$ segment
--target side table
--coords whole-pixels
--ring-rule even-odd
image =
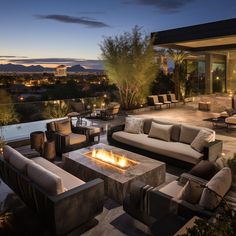
[[[49,140],[44,143],[44,148],[43,157],[48,160],[51,161],[52,161],[56,158],[56,154],[55,141],[53,140]]]
[[[44,132],[42,131],[37,131],[30,133],[30,139],[31,149],[35,149],[37,151],[42,155],[44,146],[44,138],[45,140]]]

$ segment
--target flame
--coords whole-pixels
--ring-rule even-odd
[[[103,149],[98,149],[97,151],[94,147],[92,150],[92,157],[103,161],[110,164],[117,166],[121,168],[125,168],[128,167],[128,163],[127,159],[124,155],[120,156],[119,156],[115,154],[114,155],[112,151],[107,151]]]

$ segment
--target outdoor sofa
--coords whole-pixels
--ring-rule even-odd
[[[67,172],[61,168],[41,157],[29,159],[25,157],[17,151],[9,146],[4,147],[3,157],[0,157],[0,177],[21,199],[26,205],[36,212],[39,217],[44,224],[46,229],[48,229],[52,235],[66,235],[75,229],[79,232],[92,226],[96,220],[93,218],[97,215],[102,212],[103,208],[104,190],[104,182],[100,179],[95,179],[89,182],[85,182]]]
[[[218,140],[215,140],[215,132],[211,129],[172,122],[167,121],[163,119],[139,118],[127,117],[125,123],[120,125],[109,127],[107,137],[109,144],[125,149],[156,159],[179,166],[183,168],[189,169],[199,162],[203,159],[211,161],[215,161],[222,151],[222,141]],[[195,138],[203,131],[212,134],[212,138],[207,142],[201,144],[205,144],[200,149],[202,150],[197,150],[192,147],[192,144]],[[156,131],[150,135],[152,125],[160,126],[160,132]],[[135,119],[140,119],[142,122],[140,130],[135,126]],[[127,119],[131,119],[131,129],[127,131]],[[162,137],[157,136],[160,134]],[[164,139],[163,137],[164,132]]]

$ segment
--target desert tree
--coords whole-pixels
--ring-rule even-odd
[[[150,37],[143,34],[138,26],[135,26],[131,32],[126,32],[121,35],[116,36],[112,37],[108,37],[104,39],[100,46],[102,52],[101,56],[104,64],[104,67],[109,78],[110,83],[115,84],[118,88],[121,106],[125,109],[130,109],[141,104],[145,101],[146,97],[150,93],[151,85],[155,78],[159,67],[155,61],[155,54],[153,48],[153,43]]]

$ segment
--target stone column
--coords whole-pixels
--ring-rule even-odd
[[[211,94],[213,92],[213,88],[212,73],[212,55],[208,54],[206,54],[205,57],[205,93],[207,94]]]

